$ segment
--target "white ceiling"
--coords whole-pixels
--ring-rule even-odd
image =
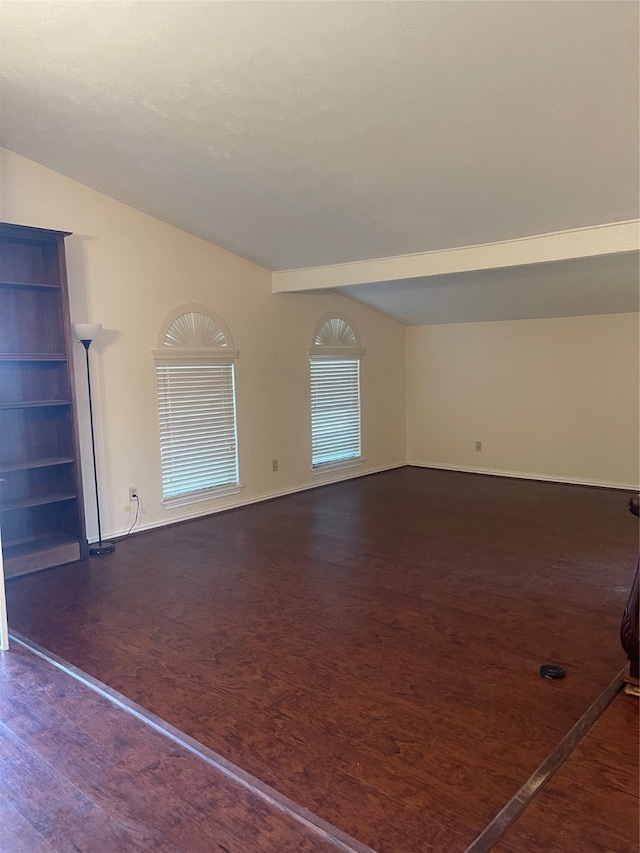
[[[566,260],[548,264],[526,265],[501,269],[485,269],[472,272],[361,284],[334,290],[364,303],[408,325],[422,325],[600,314],[636,312],[640,310],[640,295],[638,285],[640,270],[638,252],[631,252],[597,257]]]
[[[1,2],[1,145],[148,213],[278,271],[494,242],[638,218],[638,3],[614,0],[563,2],[269,2]],[[416,316],[456,316],[482,289],[493,302],[516,292],[502,274],[489,294],[487,279],[442,279],[429,283],[360,283],[345,292],[409,323]],[[459,292],[459,309],[433,308],[434,293]],[[524,290],[523,278],[550,276],[549,264],[514,275],[514,287]],[[415,309],[419,292],[429,296],[429,308]],[[543,316],[568,309],[548,301]],[[550,283],[544,292],[551,301],[557,290]]]

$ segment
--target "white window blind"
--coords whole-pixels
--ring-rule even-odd
[[[234,364],[226,364],[156,364],[157,376],[163,491],[164,500],[186,496],[195,499],[218,493],[222,487],[239,484],[234,379]]]
[[[361,418],[360,414],[359,359],[345,358],[312,358],[310,360],[311,390],[312,449],[312,466],[316,467],[326,464],[357,458],[361,456]]]

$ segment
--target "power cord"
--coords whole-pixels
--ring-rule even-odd
[[[125,538],[129,536],[134,528],[138,521],[140,509],[140,499],[139,495],[135,495],[134,499],[136,502],[136,511],[134,519],[129,529],[125,535]]]

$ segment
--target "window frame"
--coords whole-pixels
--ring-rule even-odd
[[[311,417],[311,467],[314,475],[343,468],[361,466],[364,461],[362,453],[362,412],[361,387],[362,357],[365,351],[361,346],[357,331],[349,318],[336,312],[332,312],[321,317],[314,330],[312,346],[308,349],[309,361],[309,369]],[[317,393],[314,389],[314,364],[323,361],[357,363],[357,382],[356,386],[357,410],[357,435],[358,453],[348,456],[340,455],[338,450],[333,458],[314,462],[314,396],[317,400]],[[346,431],[352,430],[352,424]],[[335,376],[333,381],[339,381]]]
[[[222,319],[206,306],[187,304],[172,311],[164,320],[158,339],[158,346],[152,352],[155,365],[158,414],[159,446],[162,486],[162,505],[166,510],[239,493],[243,487],[240,481],[240,459],[238,440],[236,378],[235,364],[239,355],[238,351],[233,349],[233,343],[228,328]],[[216,484],[174,494],[166,494],[166,455],[163,449],[163,416],[165,403],[162,398],[161,383],[161,369],[169,367],[213,368],[231,367],[229,374],[231,390],[230,396],[223,401],[222,406],[230,406],[233,414],[232,422],[234,458],[227,457],[226,461],[230,468],[235,467],[235,481]],[[183,317],[190,314],[203,315],[207,323],[198,318],[200,322],[197,329],[189,330],[179,329],[180,334],[176,335],[175,331]],[[214,385],[203,382],[202,389],[211,392]],[[212,340],[216,341],[214,345],[207,344]],[[226,457],[220,457],[223,465]]]

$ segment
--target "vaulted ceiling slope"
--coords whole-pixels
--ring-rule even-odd
[[[298,2],[5,2],[1,5],[1,143],[8,148],[161,219],[278,271],[472,245],[638,218],[638,4],[634,2]]]

